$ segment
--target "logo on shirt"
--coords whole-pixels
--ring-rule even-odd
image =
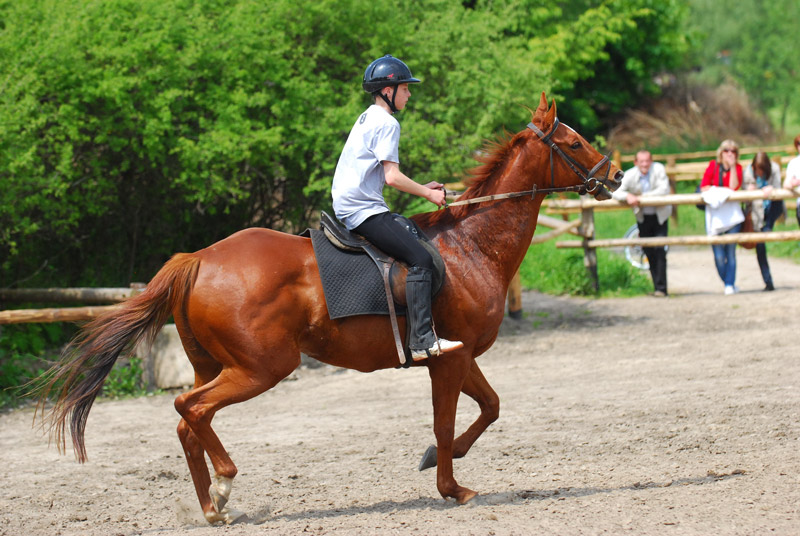
[[[363,124],[366,119],[366,113],[365,113],[363,114],[362,114],[359,120],[359,124]]]

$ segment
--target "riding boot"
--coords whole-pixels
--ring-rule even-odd
[[[432,309],[431,300],[432,294],[431,289],[432,271],[422,267],[411,267],[408,272],[406,283],[407,315],[407,320],[409,324],[409,347],[412,351],[428,349],[437,341],[432,330]]]

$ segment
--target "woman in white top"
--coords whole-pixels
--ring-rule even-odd
[[[431,291],[433,260],[430,254],[403,225],[395,221],[383,197],[384,185],[425,198],[439,207],[445,205],[445,194],[442,183],[432,182],[421,186],[399,170],[399,149],[400,125],[392,115],[405,107],[410,95],[409,84],[420,83],[412,74],[407,65],[399,59],[387,55],[372,62],[366,69],[362,84],[363,89],[373,95],[374,103],[356,120],[343,149],[335,171],[332,187],[333,208],[338,219],[349,229],[363,236],[382,251],[406,263],[409,268],[406,286],[406,295],[408,307],[407,318],[410,328],[409,347],[414,361],[423,359],[463,347],[462,342],[437,339],[432,330]]]
[[[791,160],[787,165],[786,172],[786,176],[784,180],[783,187],[786,189],[795,189],[800,187],[800,134],[794,140],[794,146],[798,153],[798,156]],[[796,212],[798,223],[800,226],[800,204],[798,202]]]

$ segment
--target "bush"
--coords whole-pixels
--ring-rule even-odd
[[[0,331],[0,407],[15,406],[25,399],[27,390],[26,385],[39,376],[50,366],[50,362],[56,358],[59,352],[59,346],[72,331],[59,324],[4,325]]]
[[[103,385],[102,396],[113,398],[122,398],[132,396],[139,396],[147,393],[143,377],[144,371],[142,367],[142,359],[133,357],[127,360],[122,360],[115,365]]]

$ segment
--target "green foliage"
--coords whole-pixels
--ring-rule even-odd
[[[140,396],[147,393],[143,377],[144,372],[141,359],[135,357],[123,362],[118,362],[111,371],[104,384],[103,383],[102,395],[106,397],[115,398],[121,398],[133,396]]]
[[[58,354],[58,346],[72,330],[57,324],[32,324],[30,325],[14,325],[2,326],[0,333],[0,408],[16,405],[25,398],[26,390],[25,385],[42,374],[49,364]]]
[[[714,83],[734,78],[764,110],[776,109],[781,131],[788,126],[787,122],[793,114],[800,114],[800,96],[796,89],[799,72],[795,44],[797,29],[797,22],[800,18],[800,4],[794,0],[775,0],[768,2],[757,0],[743,0],[736,5],[736,9],[731,9],[730,5],[712,0],[691,0],[690,31],[697,36],[695,64],[703,69],[702,77],[709,82]]]
[[[561,111],[589,139],[605,127],[626,108],[643,99],[659,94],[660,88],[654,81],[655,75],[675,69],[683,63],[691,43],[683,28],[688,12],[683,0],[619,0],[599,1],[586,0],[570,3],[575,22],[560,32],[571,32],[570,38],[563,41],[567,46],[559,51],[555,72],[554,89],[565,97]],[[548,39],[542,39],[541,44],[548,49],[552,46]]]
[[[535,0],[497,0],[460,3],[443,0],[406,0],[391,4],[361,0],[269,1],[229,0],[57,0],[33,0],[29,2],[0,2],[0,195],[0,287],[25,280],[28,285],[118,285],[147,280],[172,252],[198,249],[241,228],[256,224],[295,232],[308,224],[316,210],[329,208],[329,182],[346,134],[369,99],[359,88],[364,65],[387,51],[406,60],[424,83],[416,87],[409,108],[403,114],[402,169],[420,182],[450,180],[472,165],[472,152],[504,127],[515,131],[529,119],[522,106],[535,106],[542,90],[567,97],[565,120],[577,126],[596,126],[606,99],[628,100],[630,91],[680,53],[682,43],[672,34],[681,17],[680,4],[629,0],[571,3],[567,8]],[[395,210],[403,211],[413,199],[398,194],[390,199]],[[623,46],[646,39],[646,55]],[[626,65],[608,68],[626,56]]]
[[[57,361],[62,346],[75,332],[74,326],[56,323],[54,324],[26,324],[2,326],[0,333],[0,408],[11,407],[21,404],[30,394],[30,382],[39,377]],[[102,396],[117,398],[142,395],[146,393],[143,375],[142,359],[134,358],[122,360],[115,365],[103,386]]]

